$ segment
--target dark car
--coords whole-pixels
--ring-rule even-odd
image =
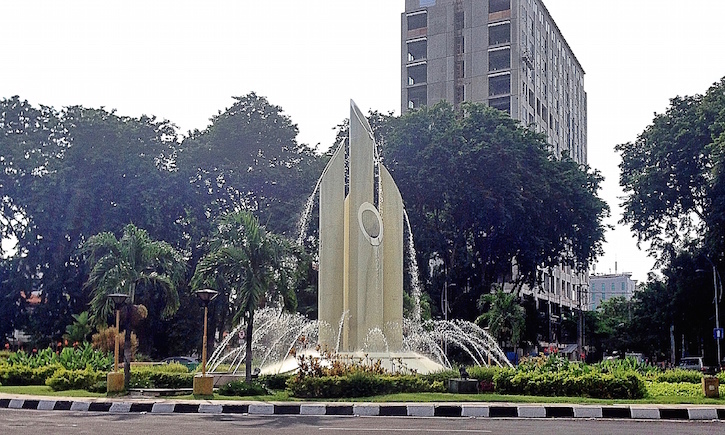
[[[198,360],[194,357],[180,356],[176,356],[170,357],[161,361],[166,364],[177,363],[186,366],[189,371],[193,371],[200,364]]]

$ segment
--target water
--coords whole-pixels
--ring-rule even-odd
[[[457,362],[465,365],[498,366],[512,366],[496,342],[488,333],[471,322],[460,320],[428,320],[422,322],[404,318],[403,331],[403,348],[401,353],[412,353],[419,354],[449,369],[451,365],[444,348],[467,357]],[[253,367],[264,367],[278,364],[296,355],[313,353],[318,356],[320,350],[317,345],[320,323],[297,313],[284,313],[280,309],[268,307],[255,311],[255,328],[252,339],[252,353],[254,357]],[[243,332],[246,326],[241,324],[223,339],[210,358],[209,363],[209,372],[220,372],[243,373],[246,354]],[[367,333],[363,351],[382,355],[388,352],[388,341],[384,332],[377,327]],[[338,347],[335,352],[339,351],[339,342],[346,315],[343,315],[338,326]],[[390,356],[391,360],[399,358]]]
[[[414,302],[412,317],[413,321],[421,322],[421,298],[422,294],[419,279],[419,271],[412,230],[408,216],[407,211],[403,208],[403,214],[406,225],[408,229],[408,247],[409,271],[411,287],[411,296]]]

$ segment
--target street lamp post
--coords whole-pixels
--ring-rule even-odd
[[[712,267],[713,273],[714,294],[715,314],[715,326],[716,330],[715,334],[720,334],[719,311],[719,306],[718,287],[720,287],[720,296],[722,295],[721,282],[720,276],[714,263],[707,257],[705,257]],[[721,357],[721,335],[716,335],[717,353],[717,367],[719,368],[722,362]]]
[[[124,387],[124,377],[119,371],[119,362],[120,344],[119,346],[120,338],[120,309],[126,302],[128,295],[121,293],[114,293],[107,296],[113,302],[116,313],[116,328],[115,341],[114,364],[114,372],[108,374],[107,381],[107,392],[116,392],[123,391]]]
[[[217,291],[209,289],[203,289],[195,292],[195,293],[202,303],[204,307],[203,334],[202,347],[202,373],[201,377],[197,376],[194,379],[194,395],[209,395],[213,394],[213,377],[207,377],[206,373],[207,353],[207,333],[208,304],[218,295]]]

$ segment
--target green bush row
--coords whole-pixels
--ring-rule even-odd
[[[189,373],[167,372],[151,370],[138,370],[132,369],[129,384],[130,388],[193,388],[194,373]]]
[[[291,379],[286,383],[293,396],[304,398],[337,398],[364,397],[376,395],[409,392],[413,393],[422,392],[445,392],[444,382],[438,381],[429,382],[421,376],[409,375],[399,376],[379,375],[362,372],[358,372],[347,375],[323,377],[298,376]]]
[[[638,399],[646,396],[646,385],[642,377],[634,371],[624,374],[613,374],[597,372],[592,372],[579,375],[571,375],[565,372],[547,372],[541,373],[521,372],[511,369],[503,369],[494,375],[493,381],[496,392],[502,394],[517,394],[539,396],[576,396],[609,399]]]
[[[86,390],[93,390],[96,385],[105,381],[106,373],[97,371],[88,368],[81,370],[69,370],[60,368],[44,382],[55,391],[60,391],[81,389]]]
[[[254,396],[267,395],[268,393],[264,386],[257,382],[248,383],[242,380],[238,381],[233,381],[226,384],[219,388],[218,394],[225,396]]]
[[[43,367],[31,368],[27,366],[19,365],[3,365],[0,365],[0,385],[13,386],[44,385],[47,379],[51,376],[58,370],[62,368],[59,364],[53,364]]]

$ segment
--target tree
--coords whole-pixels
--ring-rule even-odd
[[[123,293],[129,296],[126,305],[126,323],[124,349],[124,384],[128,389],[130,377],[131,338],[132,318],[135,314],[132,308],[137,302],[146,301],[150,304],[159,297],[165,301],[161,315],[167,318],[174,314],[179,306],[179,297],[177,289],[184,275],[185,263],[180,253],[166,242],[152,240],[146,231],[130,224],[124,228],[122,237],[118,240],[113,233],[104,232],[91,237],[83,244],[82,249],[91,268],[85,287],[91,290],[92,297],[90,307],[91,316],[94,324],[105,324],[114,307],[108,296],[113,293]],[[146,308],[140,308],[141,313]]]
[[[177,241],[183,246],[184,238],[183,228],[174,224],[184,213],[184,208],[176,198],[183,198],[187,183],[174,182],[169,164],[177,142],[173,125],[144,116],[137,118],[119,116],[104,109],[89,109],[78,106],[66,108],[59,112],[47,107],[37,109],[15,97],[0,101],[0,183],[2,190],[0,217],[0,234],[17,238],[17,273],[28,285],[25,289],[38,291],[42,302],[34,309],[27,328],[39,345],[58,339],[72,321],[72,315],[84,310],[88,302],[87,295],[81,291],[88,272],[78,250],[79,246],[92,235],[107,231],[116,231],[133,220],[157,236]]]
[[[508,342],[515,351],[523,335],[526,321],[524,308],[520,304],[517,295],[512,293],[506,292],[499,288],[492,293],[485,294],[481,296],[477,304],[479,309],[485,311],[477,318],[475,323],[481,327],[488,326],[490,333],[501,343]]]
[[[232,106],[212,117],[210,126],[202,131],[191,132],[181,145],[176,162],[179,172],[190,181],[198,208],[207,215],[215,216],[234,210],[240,206],[253,211],[273,231],[293,237],[298,219],[306,199],[311,194],[317,179],[324,168],[324,162],[315,155],[312,148],[297,143],[298,128],[281,108],[270,103],[266,98],[251,93],[241,97],[235,97]]]
[[[286,309],[293,309],[295,303],[292,282],[295,264],[290,243],[280,236],[266,230],[252,213],[247,211],[237,211],[225,214],[218,219],[210,243],[210,252],[201,259],[197,265],[192,281],[193,288],[210,287],[220,292],[218,299],[224,300],[233,311],[233,322],[238,323],[243,319],[246,324],[245,346],[246,350],[245,373],[247,382],[251,382],[252,366],[252,338],[255,311],[265,299],[272,298],[274,294],[281,295]]]
[[[725,176],[725,153],[725,77],[708,89],[707,94],[672,98],[665,114],[656,114],[652,122],[634,141],[618,145],[615,149],[622,154],[620,182],[625,192],[622,222],[629,225],[641,241],[651,242],[650,251],[659,257],[663,264],[690,240],[695,239],[707,244],[711,257],[721,263],[725,237],[722,229],[725,225]]]
[[[433,288],[443,288],[443,282],[456,283],[461,291],[454,295],[452,307],[457,317],[476,318],[476,301],[494,285],[512,278],[512,263],[516,265],[517,288],[524,284],[534,285],[538,282],[540,269],[557,265],[569,265],[576,270],[586,271],[591,261],[601,253],[604,230],[603,220],[608,214],[608,205],[597,196],[602,176],[586,167],[581,167],[569,158],[558,159],[553,156],[543,136],[521,126],[504,113],[481,104],[465,103],[456,108],[443,102],[389,120],[390,124],[379,130],[384,135],[383,157],[401,191],[413,230],[423,276],[432,276]]]

